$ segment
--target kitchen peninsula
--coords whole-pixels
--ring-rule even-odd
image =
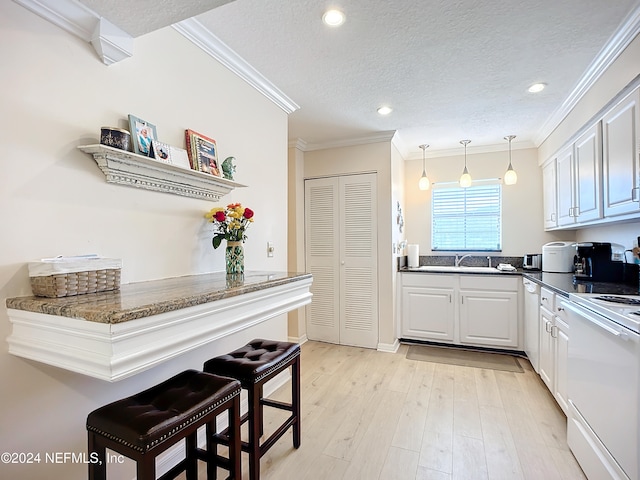
[[[241,280],[228,277],[223,273],[194,275],[121,285],[121,290],[59,298],[29,297],[7,298],[6,305],[13,332],[8,338],[9,353],[108,381],[117,381],[143,371],[188,351],[245,329],[274,317],[310,303],[312,275],[304,273],[268,272],[247,272]]]

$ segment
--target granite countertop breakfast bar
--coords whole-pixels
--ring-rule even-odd
[[[136,374],[184,353],[223,338],[229,338],[265,322],[282,321],[281,315],[311,302],[312,275],[307,273],[248,271],[242,277],[228,276],[224,272],[170,278],[122,285],[120,290],[55,298],[31,296],[6,299],[7,312],[13,329],[7,340],[10,354],[37,361],[108,381],[117,381]]]
[[[95,322],[111,324],[125,322],[236,296],[311,278],[311,274],[303,273],[271,272],[246,272],[241,280],[228,278],[224,272],[177,277],[122,285],[120,290],[56,298],[48,298],[35,296],[9,298],[5,301],[7,308],[85,320]]]

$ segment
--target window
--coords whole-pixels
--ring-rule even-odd
[[[501,184],[497,183],[476,185],[466,188],[445,186],[433,189],[432,198],[432,250],[447,251],[501,251]]]

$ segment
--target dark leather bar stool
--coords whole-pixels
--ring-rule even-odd
[[[161,477],[167,479],[174,478],[184,471],[188,480],[197,479],[197,459],[202,458],[207,461],[207,479],[216,479],[217,466],[230,470],[228,479],[241,479],[240,414],[240,381],[194,370],[187,370],[159,384],[132,396],[114,402],[94,410],[87,416],[88,444],[89,455],[96,451],[99,462],[89,464],[89,480],[106,480],[106,467],[105,448],[110,449],[132,459],[137,462],[137,480],[156,480],[155,461],[158,455],[182,440],[186,440],[186,458]],[[216,416],[228,411],[229,421],[225,444],[229,444],[229,458],[222,459],[217,453]],[[207,430],[207,449],[198,451],[197,443],[197,429],[204,425]]]
[[[249,480],[260,480],[260,459],[291,426],[293,430],[293,446],[298,449],[301,440],[300,429],[300,345],[293,343],[256,339],[243,347],[228,354],[213,358],[204,364],[204,371],[238,379],[243,387],[248,393],[248,412],[241,418],[241,423],[249,421],[249,442],[242,442],[242,450],[249,453]],[[292,366],[292,400],[290,404],[263,398],[263,385],[288,367]],[[270,436],[261,443],[260,438],[263,433],[263,406],[275,407],[292,413]]]

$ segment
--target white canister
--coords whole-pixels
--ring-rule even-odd
[[[415,244],[410,244],[407,246],[408,254],[408,268],[415,268],[419,267],[419,245]]]

